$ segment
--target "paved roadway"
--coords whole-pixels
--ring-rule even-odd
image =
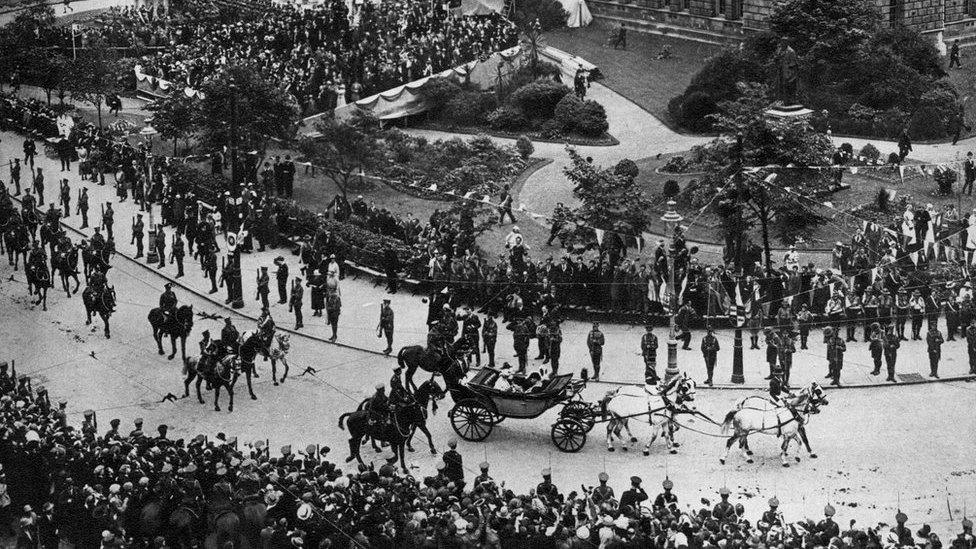
[[[976,503],[974,451],[976,384],[953,382],[949,383],[832,392],[830,406],[810,424],[810,439],[820,457],[785,470],[779,466],[776,446],[771,439],[753,441],[758,461],[749,466],[735,455],[727,466],[719,466],[720,439],[687,431],[678,433],[683,445],[678,456],[668,456],[660,445],[646,458],[634,452],[608,453],[603,447],[599,425],[581,454],[561,454],[548,441],[553,412],[534,420],[509,420],[499,426],[486,443],[461,443],[460,450],[470,471],[487,455],[496,476],[518,490],[527,490],[537,482],[538,470],[552,464],[556,481],[566,489],[595,481],[595,474],[606,467],[615,488],[623,489],[630,474],[642,475],[653,491],[666,473],[674,479],[683,502],[696,503],[726,482],[753,515],[762,511],[766,497],[778,495],[787,518],[817,517],[824,503],[831,502],[839,509],[840,524],[854,517],[862,524],[891,519],[897,500],[915,523],[929,522],[942,535],[950,534],[946,496],[957,520],[965,505]],[[271,387],[267,365],[259,364],[263,375],[255,386],[259,401],[239,396],[234,413],[212,411],[210,400],[203,406],[190,399],[159,403],[166,392],[182,393],[180,363],[155,354],[146,315],[162,284],[160,279],[127,260],[119,259],[110,273],[120,300],[111,341],[103,338],[100,326],[86,327],[80,298],[51,297],[47,313],[29,304],[22,274],[0,261],[0,324],[2,360],[16,359],[19,372],[29,373],[56,397],[67,396],[72,419],[78,423],[83,409],[96,408],[101,425],[118,416],[126,426],[136,417],[144,417],[149,428],[165,422],[176,437],[225,432],[246,442],[269,437],[273,448],[319,443],[333,448],[332,456],[339,461],[347,454],[344,433],[335,427],[337,416],[368,395],[373,384],[389,379],[390,363],[375,356],[302,338],[295,341],[292,362],[297,369],[315,365],[319,375],[290,379],[281,387]],[[699,408],[710,416],[721,417],[744,393],[737,391],[698,391]],[[453,434],[444,414],[449,403],[430,421],[438,448]],[[430,474],[437,460],[424,450],[408,456],[417,474]],[[199,312],[221,313],[215,306],[197,297],[183,297]],[[199,321],[195,329],[219,329],[220,321]],[[606,386],[588,388],[586,398],[597,399]],[[700,422],[690,426],[712,434],[717,428]],[[635,426],[636,434],[645,440],[643,426]]]

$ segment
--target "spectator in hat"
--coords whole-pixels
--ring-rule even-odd
[[[639,510],[640,504],[648,499],[646,492],[641,486],[642,481],[640,477],[636,476],[631,476],[631,488],[621,495],[619,507],[625,512],[630,514],[639,515]]]

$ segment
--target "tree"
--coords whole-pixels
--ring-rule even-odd
[[[539,56],[539,51],[546,47],[547,41],[543,33],[543,29],[538,19],[530,20],[523,19],[517,24],[520,34],[520,40],[523,51],[528,51],[530,56],[530,67],[533,74],[538,76]]]
[[[588,226],[617,231],[629,234],[638,234],[645,230],[653,204],[640,185],[632,178],[616,174],[610,169],[605,169],[588,162],[573,149],[568,148],[571,164],[564,169],[565,176],[574,184],[574,193],[581,203],[573,212],[574,217]]]
[[[173,155],[178,157],[178,139],[186,139],[195,132],[195,122],[198,118],[199,100],[188,97],[180,90],[175,90],[169,95],[152,102],[146,107],[152,114],[152,125],[164,140],[173,140]]]
[[[31,50],[29,57],[34,60],[24,64],[25,73],[24,78],[45,91],[47,104],[51,105],[52,94],[57,91],[62,107],[65,94],[69,88],[72,76],[71,71],[71,63],[63,54],[55,52],[35,52]]]
[[[727,162],[714,168],[708,176],[716,188],[724,188],[723,195],[719,197],[717,211],[722,219],[727,244],[732,244],[736,251],[735,257],[741,257],[741,236],[748,227],[759,224],[767,268],[771,262],[771,233],[775,234],[783,243],[792,243],[799,237],[806,237],[823,219],[814,209],[809,197],[829,191],[834,182],[834,174],[825,171],[798,169],[807,166],[829,165],[833,148],[828,135],[816,131],[804,120],[778,120],[767,117],[764,111],[770,103],[766,86],[742,84],[738,101],[723,102],[713,120],[724,136],[709,146],[725,150],[730,139],[735,142]]]
[[[243,146],[263,150],[270,137],[288,142],[294,138],[298,120],[299,111],[294,100],[283,88],[279,88],[261,76],[262,71],[255,63],[248,61],[236,61],[226,66],[204,82],[200,89],[204,96],[199,105],[197,124],[201,131],[201,141],[206,148],[220,148],[229,142],[230,121],[234,118],[231,107],[233,94],[236,99],[236,116],[239,143]]]
[[[78,58],[70,63],[71,91],[71,96],[76,99],[87,102],[96,108],[99,128],[102,128],[102,108],[108,95],[114,93],[117,81],[115,55],[100,39],[94,38],[83,52],[79,52]]]
[[[337,120],[333,118],[324,118],[316,125],[317,137],[304,139],[299,142],[299,149],[310,162],[324,170],[327,176],[337,185],[345,197],[357,180],[362,185],[362,175],[371,163],[379,159],[380,144],[378,136],[378,120],[364,111],[357,111],[356,115],[349,120]]]

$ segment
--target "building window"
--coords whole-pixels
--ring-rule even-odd
[[[684,11],[688,11],[690,8],[690,0],[681,0],[681,10]]]
[[[966,0],[965,8],[966,7],[965,12],[967,16],[972,17],[976,17],[976,0]]]
[[[728,20],[737,20],[741,18],[742,14],[742,0],[720,0],[720,7],[727,3],[724,14]]]
[[[717,5],[717,14],[720,15],[725,15],[726,13],[726,0],[718,0]]]

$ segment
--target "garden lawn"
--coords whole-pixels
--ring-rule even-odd
[[[683,92],[706,58],[719,51],[722,47],[692,41],[631,31],[627,33],[628,50],[614,50],[606,45],[611,25],[595,19],[589,27],[575,29],[560,29],[546,35],[550,45],[583,58],[595,64],[605,76],[601,83],[643,108],[673,129],[667,110],[668,100]],[[666,44],[673,52],[670,59],[656,60],[655,56],[662,51]]]
[[[966,108],[966,122],[972,129],[976,130],[976,87],[976,48],[961,48],[961,58],[962,68],[949,70],[949,78],[955,87]],[[964,132],[963,137],[974,135],[974,131]],[[947,45],[951,48],[951,41]]]

